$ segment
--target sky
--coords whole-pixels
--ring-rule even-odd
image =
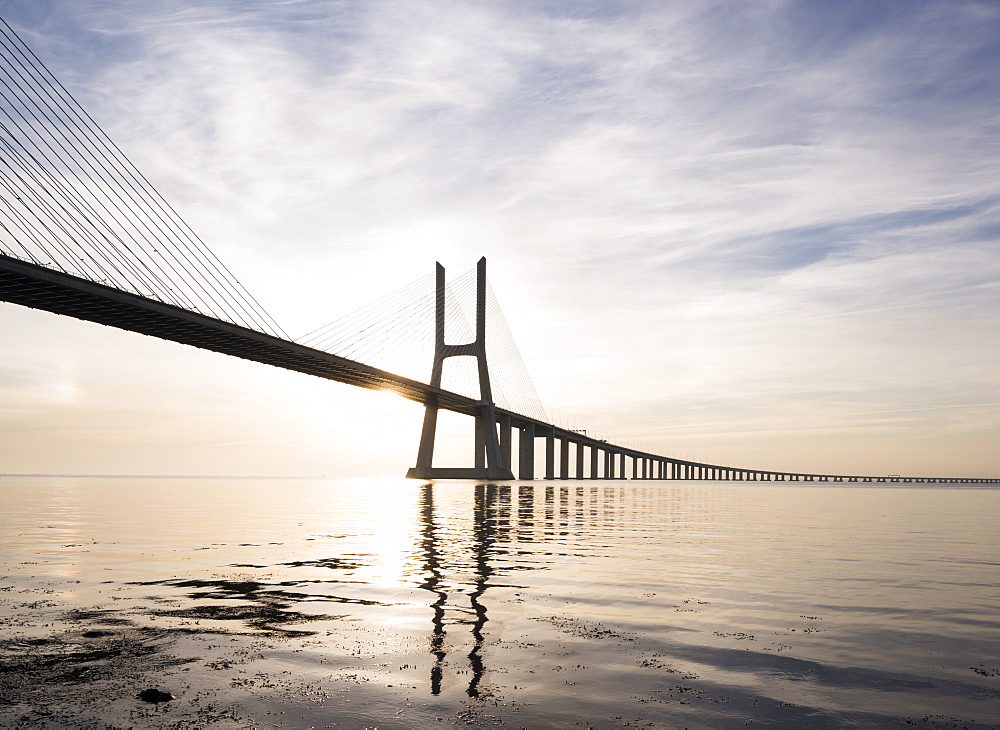
[[[994,2],[577,1],[241,0],[0,0],[0,13],[288,333],[297,337],[432,272],[437,260],[455,277],[487,256],[490,279],[542,402],[555,423],[663,455],[751,468],[842,473],[1000,476],[1000,5]],[[402,475],[415,459],[423,407],[400,399],[11,304],[0,306],[0,473]],[[445,414],[435,465],[470,465],[472,421]]]

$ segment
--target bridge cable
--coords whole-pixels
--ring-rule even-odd
[[[111,251],[117,251],[117,247],[113,245],[113,240],[117,239],[127,252],[134,257],[135,253],[114,231],[104,220],[98,211],[94,210],[91,204],[83,200],[79,195],[65,187],[58,181],[53,178],[47,167],[40,164],[30,152],[22,146],[22,149],[29,159],[34,163],[35,167],[50,178],[50,182],[56,189],[60,190],[63,197],[83,219],[93,224],[92,217],[104,225],[106,232],[103,236],[105,242],[111,244]],[[160,291],[171,289],[164,281],[160,281],[160,276],[145,262],[140,260],[146,272],[136,268],[128,257],[114,257],[133,270],[133,274],[144,280],[147,287],[156,293],[158,287],[149,280],[149,275],[161,287]],[[4,109],[4,114],[16,125],[23,135],[23,139],[28,141],[43,158],[49,163],[49,167],[58,168],[58,166],[39,144],[33,140],[31,134],[15,119]],[[49,151],[56,156],[66,169],[72,169],[66,157],[53,148],[51,143],[42,138],[34,128],[29,127]],[[29,121],[20,110],[13,106],[13,110],[24,123],[30,125]],[[87,170],[76,164],[77,168],[92,182],[96,182]],[[49,134],[63,151],[68,153],[64,144],[50,132]],[[26,107],[26,109],[36,122],[45,126],[42,121],[31,109]],[[44,184],[38,179],[34,178],[37,185],[51,196],[51,190],[47,190]],[[111,214],[106,205],[101,202],[99,198],[94,199],[107,213]],[[7,82],[0,79],[4,86],[13,94],[14,90]],[[43,113],[46,123],[54,121]],[[186,302],[182,299],[181,303],[191,307],[190,300]],[[13,137],[9,128],[3,127],[8,134]],[[20,85],[18,90],[25,91]],[[114,218],[115,222],[121,224],[118,220]],[[100,246],[100,240],[95,242]],[[73,160],[71,155],[68,160]],[[106,246],[105,253],[109,250]],[[25,106],[22,99],[21,104]],[[91,215],[88,216],[87,209]]]
[[[54,213],[52,207],[45,200],[44,195],[46,194],[55,201],[57,206],[63,208],[64,212],[68,213],[53,194],[51,188],[47,188],[43,182],[37,178],[37,174],[52,177],[51,173],[47,166],[40,164],[30,151],[24,148],[19,152],[5,142],[5,146],[10,149],[12,159],[16,160],[37,189],[30,184],[24,184],[25,194],[30,193],[34,198],[35,204],[47,212],[52,221],[67,233],[58,213]],[[79,228],[78,234],[92,238],[92,234],[80,225],[79,218],[90,222],[90,218],[78,202],[74,202],[73,194],[62,192],[63,198],[75,210],[80,217],[75,219],[70,215],[62,219],[71,226]],[[145,272],[134,266],[130,258],[119,254],[117,248],[112,247],[121,263],[133,270],[133,274],[145,283],[150,290],[155,291],[155,285],[150,283],[150,276],[154,281],[160,278],[155,271]],[[53,178],[50,182],[53,188],[61,190],[62,184]],[[54,165],[51,159],[44,155],[44,151],[37,150],[44,156],[50,167]],[[16,121],[12,119],[5,109],[0,109],[12,122],[20,128]],[[0,124],[0,128],[10,135],[10,130],[6,125]],[[25,182],[25,178],[15,173],[18,180]],[[91,211],[91,215],[100,220],[95,211]],[[100,239],[91,242],[100,246]],[[124,248],[128,251],[128,245],[122,242]],[[30,160],[33,165],[29,166],[25,160]],[[86,254],[86,250],[81,248],[81,252]],[[81,262],[87,257],[80,257]],[[38,171],[33,173],[32,167]],[[68,254],[71,259],[74,255]]]
[[[433,362],[435,303],[435,276],[427,275],[298,338],[300,343],[423,382],[428,380]],[[487,358],[494,401],[504,409],[546,422],[547,418],[491,285],[487,281]],[[450,345],[474,342],[475,336],[477,270],[473,268],[445,284],[445,342]],[[442,388],[475,399],[481,398],[476,358],[464,357],[448,357],[443,363]]]
[[[42,85],[37,85],[43,89],[47,97],[54,101],[59,109],[58,111],[54,109],[50,105],[45,104],[48,109],[54,113],[56,117],[69,131],[77,141],[81,141],[80,138],[73,129],[74,127],[82,133],[86,137],[91,138],[85,141],[90,141],[93,146],[93,140],[91,139],[96,137],[98,142],[102,144],[101,136],[110,143],[112,148],[119,153],[117,156],[122,161],[136,173],[139,173],[124,156],[120,152],[103,132],[99,127],[79,106],[72,97],[58,81],[49,73],[50,80],[45,78],[38,70],[37,66],[31,63],[31,59],[26,56],[24,52],[20,48],[16,48],[22,57],[28,60],[31,67],[30,71],[29,70],[20,59],[17,59],[22,68],[29,72],[29,76],[31,71],[33,71],[49,83]],[[136,198],[129,192],[129,188],[140,193],[140,197],[144,191],[137,187],[122,175],[122,173],[115,169],[115,164],[119,160],[113,160],[109,158],[106,152],[101,152],[99,148],[97,148],[98,151],[105,160],[112,163],[112,167],[102,167],[103,173],[110,173],[113,180],[116,176],[119,181],[125,184],[124,191],[134,202]],[[151,219],[148,211],[145,211],[145,216],[151,220],[155,228],[161,232],[159,233],[167,234],[167,242],[170,243],[172,231],[166,230],[154,220]],[[57,87],[63,91],[64,96],[68,98],[71,104],[66,102],[62,99],[53,97],[49,89]],[[91,121],[91,125],[87,125],[85,119],[83,126],[73,121],[73,117],[83,120],[74,108],[74,105],[85,116]],[[33,53],[32,55],[30,51],[21,41],[21,46],[36,60],[39,66],[41,66],[48,74],[48,71]],[[196,260],[192,260],[185,255],[184,251],[180,251],[181,256],[186,259],[189,264],[198,264],[203,263]],[[204,252],[212,256],[212,252],[205,247],[203,243],[200,248],[204,250]],[[146,185],[154,194],[158,195],[155,190],[143,178],[146,183]],[[175,213],[174,218],[181,224],[186,225]],[[204,275],[196,265],[195,269],[196,273],[201,274],[204,279]],[[41,96],[37,89],[33,89],[35,95],[41,99]],[[101,134],[97,136],[90,127],[94,127]],[[161,258],[169,265],[169,260],[161,254]],[[181,242],[190,252],[190,248],[182,240]],[[211,281],[208,281],[209,286],[214,289],[215,288]],[[19,73],[19,76],[23,79],[27,81],[24,76],[25,75]],[[226,284],[225,278],[221,279],[222,284]],[[81,148],[77,146],[76,150],[86,149],[86,147]],[[161,221],[163,220],[162,215],[157,214]],[[59,116],[59,111],[63,111],[63,116]],[[136,175],[131,175],[134,181],[136,179]],[[37,108],[38,108],[37,102],[32,104]],[[154,208],[150,208],[155,214],[155,206]],[[138,212],[134,208],[130,208],[134,212]],[[107,149],[108,145],[104,144],[105,149]],[[70,123],[67,125],[67,118]],[[163,196],[159,196],[161,201]],[[176,243],[173,248],[177,248]],[[164,208],[161,204],[160,209]],[[178,236],[174,235],[172,236],[175,238]],[[65,109],[61,107],[65,105]],[[91,157],[95,156],[91,153]],[[144,203],[148,201],[140,201]],[[205,268],[203,264],[201,268]],[[6,33],[3,34],[7,37]],[[44,99],[41,100],[45,103]],[[0,32],[3,32],[1,28]]]
[[[29,124],[22,109],[55,141],[62,154],[32,126],[33,135],[22,129],[21,149],[25,141],[34,148],[57,170],[79,170],[86,179],[96,183],[93,173],[104,183],[99,188],[83,185],[91,201],[69,192],[64,184],[56,184],[65,200],[96,231],[102,228],[83,211],[99,204],[123,231],[136,230],[138,251],[127,245],[113,228],[100,216],[105,232],[96,244],[96,250],[119,274],[112,278],[117,286],[126,269],[136,276],[144,269],[143,286],[162,300],[186,304],[189,309],[196,300],[212,314],[266,332],[288,337],[270,316],[137,169],[7,24],[0,18],[0,35],[8,42],[3,44],[4,79],[3,84],[12,96],[3,98],[11,110]],[[70,269],[86,271],[91,279],[95,274],[72,256]],[[34,139],[38,138],[62,164],[57,166]],[[114,239],[139,263],[123,257]],[[178,272],[177,264],[183,265],[181,279],[169,275]],[[45,253],[58,266],[61,257],[53,257],[46,248]],[[125,279],[126,288],[135,290],[131,280]],[[124,216],[124,223],[107,205]],[[13,122],[17,122],[5,109],[4,114]]]
[[[62,154],[51,145],[53,144],[42,137],[35,127],[29,127],[49,151],[56,156],[63,165],[65,169],[70,170],[75,166],[89,181],[97,183],[87,166],[101,177],[107,183],[107,178],[101,174],[102,170],[94,167],[87,159],[88,155],[101,165],[85,146],[75,144],[67,137],[64,142],[53,131],[53,126],[58,122],[68,129],[72,136],[79,142],[79,137],[53,107],[47,105],[48,113],[28,94],[28,89],[21,85],[7,69],[3,69],[5,73],[25,96],[19,98],[20,103],[38,125],[47,130],[49,136],[66,155]],[[63,191],[63,195],[83,218],[89,222],[95,223],[82,209],[88,209],[95,220],[101,223],[106,230],[103,238],[116,251],[113,241],[117,240],[128,253],[140,262],[142,266],[159,286],[153,286],[145,274],[135,268],[128,257],[124,257],[124,262],[135,274],[146,280],[146,286],[152,290],[164,294],[169,291],[173,292],[175,296],[180,296],[180,304],[190,307],[194,306],[193,302],[185,295],[169,285],[154,271],[149,262],[140,259],[127,243],[109,226],[104,218],[93,208],[93,204],[84,201],[79,195],[69,191],[60,184],[56,183],[56,187]],[[49,156],[23,127],[4,110],[7,117],[18,126],[27,141],[41,154],[46,158],[53,167],[58,167]],[[91,193],[92,199],[120,226],[125,226],[98,196],[93,195],[93,188],[87,186],[86,190]],[[22,81],[30,82],[24,75],[11,65],[7,57],[2,58],[15,71]],[[12,105],[13,111],[27,124],[31,123],[16,106]],[[18,99],[17,92],[4,80],[3,85]],[[132,223],[138,234],[149,243],[148,237]],[[176,269],[169,260],[161,256],[175,275]],[[75,155],[71,154],[66,148],[66,143],[74,148]],[[123,209],[111,199],[111,203],[118,211]],[[86,168],[79,163],[81,159],[88,163]],[[37,89],[30,90],[41,99]],[[132,216],[126,216],[125,220],[131,221]],[[30,106],[25,102],[25,98],[30,102]],[[109,172],[105,166],[103,173]],[[129,209],[134,213],[139,212],[134,209]],[[51,100],[51,94],[47,94]],[[171,296],[167,295],[168,301]],[[34,111],[32,107],[40,113]]]

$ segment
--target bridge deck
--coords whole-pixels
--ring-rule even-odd
[[[0,254],[0,300],[102,324],[368,389],[390,390],[419,403],[437,402],[438,407],[475,417],[479,412],[477,400],[392,374],[386,371],[192,311]],[[619,446],[498,408],[496,416],[513,427],[530,429],[534,436],[558,439],[612,455],[664,465],[685,468],[683,479],[741,479],[765,481],[815,481],[905,483],[997,483],[998,479],[813,474],[737,468],[676,459]],[[619,463],[618,476],[624,476],[624,465]]]

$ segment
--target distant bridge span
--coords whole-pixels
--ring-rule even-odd
[[[393,391],[409,400],[481,419],[482,401],[390,373],[371,366],[186,309],[0,254],[0,300],[102,324],[368,389]],[[1000,479],[894,476],[839,475],[750,469],[683,460],[624,447],[499,408],[494,409],[501,466],[511,471],[512,431],[518,430],[518,479],[534,479],[536,439],[543,439],[545,478],[778,481],[897,483],[949,483],[972,484],[1000,483]],[[429,478],[469,477],[476,478],[498,478],[476,469],[435,469]]]

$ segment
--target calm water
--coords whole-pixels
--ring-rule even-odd
[[[405,480],[6,478],[0,480],[0,725],[20,727],[436,727],[458,725],[525,727],[909,727],[1000,727],[1000,489],[773,486],[710,483],[538,482],[491,486],[461,483],[427,485]],[[154,706],[135,696],[149,686],[173,693],[177,699]]]

